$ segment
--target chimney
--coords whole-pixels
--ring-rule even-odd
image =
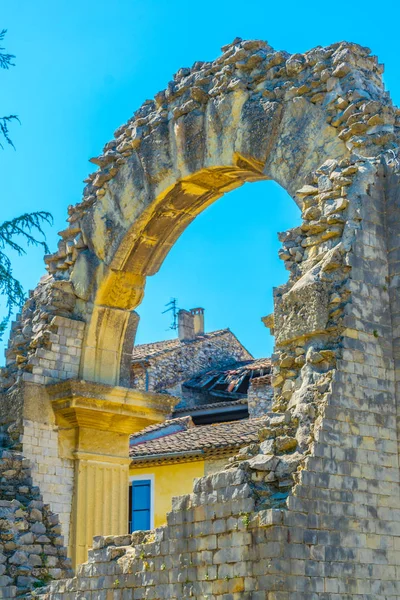
[[[180,309],[178,313],[178,334],[180,340],[191,340],[200,335],[204,334],[204,308],[195,308],[188,310]]]
[[[205,334],[204,333],[204,309],[200,307],[198,308],[190,309],[190,313],[193,315],[194,329],[194,335],[196,336]]]

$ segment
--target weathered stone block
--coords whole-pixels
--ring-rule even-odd
[[[281,296],[275,296],[275,320],[276,344],[284,344],[301,337],[324,332],[328,319],[328,290],[326,284],[320,281],[313,281],[311,277],[308,277],[295,284],[292,289]]]

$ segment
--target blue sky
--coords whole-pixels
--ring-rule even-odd
[[[1,221],[31,210],[49,210],[54,216],[54,227],[48,230],[48,244],[55,249],[58,231],[64,228],[67,206],[80,200],[84,178],[93,169],[87,159],[98,154],[118,126],[126,121],[142,102],[162,89],[180,67],[190,66],[197,60],[211,60],[219,55],[221,46],[239,36],[245,39],[266,39],[274,48],[297,52],[346,39],[368,46],[386,66],[384,79],[395,103],[400,104],[398,41],[399,3],[391,1],[381,11],[375,2],[341,4],[289,1],[285,2],[204,0],[200,3],[159,0],[71,0],[64,2],[45,0],[13,0],[2,7],[0,27],[9,29],[6,39],[7,50],[16,55],[16,68],[0,72],[1,89],[0,115],[17,113],[22,123],[11,128],[17,151],[7,148],[0,153],[1,175],[0,181]],[[207,330],[230,327],[255,356],[271,354],[273,341],[259,318],[272,311],[272,287],[284,283],[287,275],[276,255],[279,248],[276,233],[296,225],[299,217],[298,210],[285,191],[272,182],[249,184],[219,200],[195,220],[179,239],[158,274],[148,280],[144,302],[139,308],[141,322],[137,339],[139,343],[172,337],[168,316],[160,314],[170,298],[176,296],[180,307],[205,306]],[[41,253],[30,249],[27,257],[15,260],[15,273],[27,290],[35,286],[44,270]]]

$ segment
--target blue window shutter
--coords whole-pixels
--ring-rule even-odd
[[[151,480],[138,480],[132,482],[131,492],[132,496],[132,502],[131,531],[144,530],[149,530],[151,527]]]

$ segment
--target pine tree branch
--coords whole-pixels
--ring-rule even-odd
[[[13,277],[11,269],[5,269],[3,264],[0,263],[0,294],[6,296],[6,305],[10,311],[16,306],[21,306],[25,300],[25,296],[21,285],[19,281]]]
[[[46,223],[52,226],[53,222],[52,216],[49,212],[43,211],[39,211],[31,213],[26,213],[10,221],[6,221],[0,224],[0,251],[8,247],[15,251],[20,255],[26,254],[25,249],[12,238],[19,236],[26,241],[28,246],[42,246],[45,253],[49,253],[49,249],[45,240],[46,237],[41,224]],[[39,240],[33,235],[33,231],[40,234],[44,237],[44,240]]]
[[[0,223],[0,296],[5,297],[6,316],[0,319],[0,341],[6,328],[14,308],[22,306],[25,300],[25,296],[21,283],[13,276],[11,260],[4,251],[11,250],[20,255],[26,254],[25,248],[16,239],[21,239],[29,246],[41,246],[45,253],[49,253],[45,234],[42,227],[46,223],[51,225],[53,221],[51,214],[44,211],[38,211],[24,214],[17,218]],[[9,134],[9,124],[15,120],[20,122],[17,115],[0,116],[0,137],[8,144],[15,148]],[[0,33],[0,69],[8,69],[14,65],[13,60],[15,56],[6,52],[2,44],[7,30],[3,29]],[[38,239],[37,235],[42,236],[44,239]],[[1,141],[0,147],[3,148]]]
[[[8,53],[4,52],[5,48],[0,46],[0,68],[7,69],[11,66],[15,66],[15,65],[12,61],[15,57],[15,56]],[[0,31],[0,41],[1,43],[4,39],[5,35],[7,31],[8,30],[4,29]]]
[[[17,120],[20,124],[20,121],[17,115],[10,115],[5,117],[0,117],[0,132],[3,136],[7,143],[13,147],[15,151],[15,147],[12,141],[9,135],[8,125],[10,121]],[[4,145],[0,142],[0,146],[3,150],[4,149]]]
[[[6,296],[6,314],[0,321],[0,342],[7,326],[14,308],[22,306],[25,300],[24,290],[18,280],[13,277],[9,259],[4,254],[0,253],[0,295]],[[2,263],[3,261],[8,266],[6,267]]]
[[[17,115],[9,115],[7,116],[0,117],[0,137],[3,137],[7,144],[11,146],[15,149],[14,143],[12,141],[9,134],[9,126],[10,122],[16,120],[20,122]],[[4,52],[5,48],[0,45],[0,69],[9,69],[11,66],[16,66],[12,61],[15,57],[14,55]],[[7,29],[0,30],[0,43],[4,40]],[[0,141],[0,148],[4,149],[3,145]]]
[[[22,306],[25,300],[25,296],[21,283],[12,275],[12,266],[11,261],[5,252],[5,249],[16,251],[20,255],[26,254],[26,249],[14,238],[22,238],[28,246],[42,246],[46,254],[49,250],[45,239],[46,237],[42,227],[45,222],[50,225],[54,222],[51,214],[45,211],[38,211],[31,213],[26,213],[12,220],[3,222],[0,226],[0,296],[5,296],[5,301],[7,313],[5,317],[0,321],[0,340],[9,321],[12,312],[14,308]],[[38,234],[43,236],[44,240],[36,238]]]

